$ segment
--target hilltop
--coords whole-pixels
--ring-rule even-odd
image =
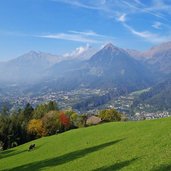
[[[80,171],[108,171],[112,170],[135,171],[154,171],[171,170],[171,145],[170,141],[171,137],[170,128],[171,122],[171,118],[166,118],[164,119],[134,122],[115,122],[103,124],[86,128],[78,129],[69,131],[62,134],[42,138],[0,153],[0,170],[18,171],[23,170],[28,171],[41,170]],[[35,150],[28,152],[29,145],[35,143],[37,146]]]

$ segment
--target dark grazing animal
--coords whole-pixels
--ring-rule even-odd
[[[29,151],[35,149],[35,144],[31,144],[29,147]]]

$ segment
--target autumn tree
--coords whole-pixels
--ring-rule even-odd
[[[29,121],[27,129],[28,133],[32,135],[37,138],[38,137],[43,137],[41,136],[45,135],[45,130],[43,126],[42,120],[40,119],[33,119]]]
[[[61,127],[61,131],[64,131],[68,129],[70,125],[70,120],[68,116],[62,111],[59,113],[59,120]]]
[[[59,130],[60,129],[59,116],[59,112],[57,111],[48,111],[50,112],[46,113],[42,119],[44,130],[45,128],[46,135],[52,135],[56,133],[58,129]]]
[[[70,109],[68,110],[66,110],[65,113],[68,117],[70,121],[70,128],[74,128],[78,127],[79,118],[77,113],[74,111]]]

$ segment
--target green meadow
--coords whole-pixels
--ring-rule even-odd
[[[65,171],[113,171],[117,170],[124,171],[167,171],[171,170],[171,118],[165,118],[165,119],[131,122],[112,122],[89,127],[72,130],[61,134],[42,138],[36,140],[14,148],[1,152],[0,153],[0,170],[9,171],[37,171],[42,170]],[[35,150],[29,151],[28,150],[29,145],[34,143],[36,144]]]

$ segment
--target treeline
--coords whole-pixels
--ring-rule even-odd
[[[3,150],[17,146],[40,137],[47,136],[63,132],[72,129],[86,126],[86,122],[88,117],[86,114],[78,115],[75,111],[71,110],[67,110],[63,111],[58,109],[57,102],[51,101],[47,103],[39,105],[34,108],[28,103],[24,109],[20,109],[16,111],[11,112],[11,113],[4,109],[0,115],[0,146]],[[106,122],[111,121],[120,121],[122,118],[122,114],[118,113],[115,109],[108,109],[107,110],[103,110],[99,113],[98,117],[100,117],[102,121]]]

